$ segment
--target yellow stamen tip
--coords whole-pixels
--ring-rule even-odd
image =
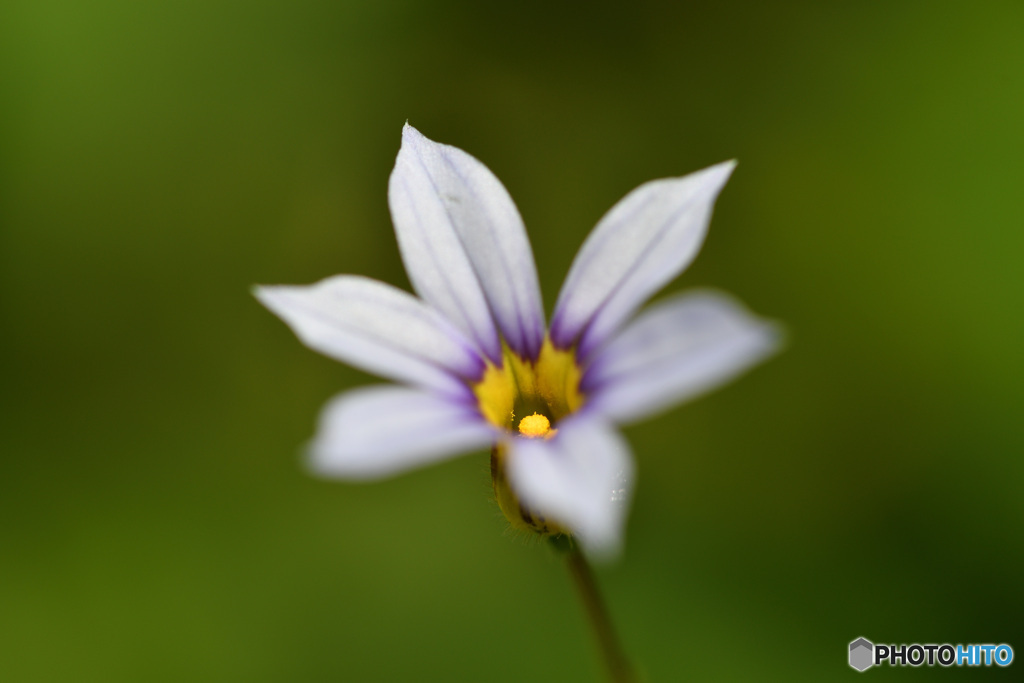
[[[550,421],[546,416],[536,413],[525,417],[520,422],[518,428],[520,433],[524,436],[531,438],[543,437],[548,435],[552,431]]]

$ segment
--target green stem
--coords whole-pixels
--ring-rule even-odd
[[[592,571],[585,557],[574,542],[566,553],[569,569],[595,635],[611,681],[615,683],[635,683],[636,679],[619,640],[612,625],[609,614],[600,594]]]

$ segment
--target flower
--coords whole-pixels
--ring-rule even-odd
[[[602,218],[575,257],[547,329],[532,252],[520,215],[502,184],[481,162],[457,148],[432,142],[406,123],[401,146],[389,184],[389,203],[403,261],[417,297],[387,284],[354,275],[335,276],[309,286],[261,286],[255,295],[314,350],[402,384],[354,389],[331,400],[323,410],[309,453],[313,469],[321,475],[351,479],[378,478],[459,454],[489,447],[497,502],[513,526],[545,534],[572,533],[590,554],[613,555],[620,546],[634,478],[633,460],[615,425],[631,422],[724,383],[776,350],[778,335],[771,324],[755,318],[723,293],[701,292],[668,298],[635,315],[644,302],[691,263],[703,240],[715,200],[736,164],[727,161],[684,177],[651,181],[632,191]]]

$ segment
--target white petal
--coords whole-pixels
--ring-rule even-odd
[[[582,388],[589,398],[587,407],[621,423],[648,415],[723,384],[773,353],[780,347],[780,333],[776,326],[751,315],[736,301],[724,294],[712,292],[698,292],[674,297],[657,304],[642,313],[595,356],[583,379]]]
[[[650,296],[679,274],[694,258],[702,244],[715,200],[734,168],[736,162],[728,161],[681,178],[657,180],[641,185],[613,207],[601,220],[584,243],[575,259],[561,291],[552,322],[552,340],[562,349],[578,341],[580,356],[586,356],[605,340]]]
[[[324,476],[358,479],[378,478],[468,452],[489,447],[496,437],[494,429],[482,418],[474,406],[453,401],[419,390],[393,386],[379,386],[357,389],[337,396],[328,403],[321,413],[317,435],[310,447],[310,463],[315,472]]]
[[[492,360],[500,361],[500,345],[494,327],[494,321],[510,346],[520,354],[535,357],[543,340],[545,328],[538,280],[528,239],[520,215],[503,185],[482,163],[459,149],[430,141],[407,124],[403,131],[403,141],[389,185],[389,202],[401,252],[414,289],[478,344]]]
[[[590,554],[610,556],[616,554],[621,545],[633,484],[633,463],[628,447],[620,435],[603,421],[582,414],[559,422],[557,435],[549,440],[518,438],[512,440],[508,471],[512,488],[526,507],[570,527]]]
[[[329,356],[381,376],[432,388],[449,393],[466,394],[466,384],[457,377],[472,381],[479,378],[483,370],[483,362],[467,341],[438,314],[421,301],[401,290],[364,277],[344,275],[329,278],[310,286],[266,286],[255,289],[257,298],[286,322],[306,345]]]

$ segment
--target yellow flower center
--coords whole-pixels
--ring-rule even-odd
[[[473,386],[481,413],[494,425],[511,432],[516,432],[517,417],[519,430],[523,435],[533,437],[546,436],[558,420],[578,410],[585,399],[579,388],[581,371],[576,362],[574,350],[558,350],[546,339],[535,362],[523,359],[506,347],[501,367],[489,363],[482,379]],[[540,423],[536,418],[544,419],[544,428],[539,427]]]
[[[560,419],[578,410],[586,400],[579,387],[582,374],[573,350],[558,350],[546,339],[536,361],[527,361],[505,347],[501,367],[489,364],[482,379],[473,386],[480,411],[489,422],[513,435],[529,438],[552,438],[559,431],[554,427]],[[548,519],[524,506],[511,489],[506,472],[509,451],[506,443],[496,443],[491,454],[492,481],[497,503],[513,528],[547,535],[568,534],[568,530],[556,520]]]

